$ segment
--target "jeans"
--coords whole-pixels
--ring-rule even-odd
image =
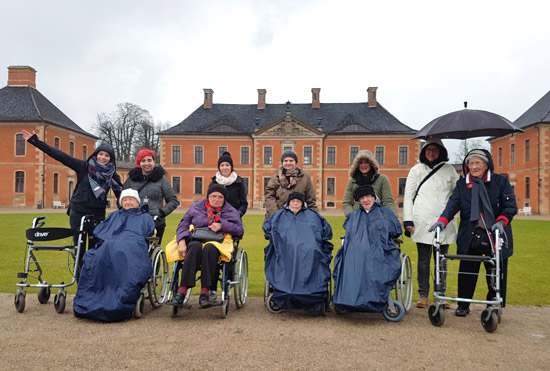
[[[436,257],[435,250],[435,246],[419,243],[417,243],[418,258],[417,271],[418,294],[422,298],[428,298],[430,290],[430,262],[433,248],[434,262]],[[440,266],[441,276],[441,281],[442,285],[441,290],[441,294],[445,294],[446,288],[447,265],[446,261]],[[448,253],[449,245],[440,245],[441,253],[446,254]],[[434,279],[435,277],[435,263],[434,265]]]

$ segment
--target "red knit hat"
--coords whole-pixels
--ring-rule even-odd
[[[144,157],[148,156],[152,156],[154,161],[156,156],[156,152],[148,149],[143,149],[139,151],[136,157],[135,166],[138,167],[140,166],[140,162]]]

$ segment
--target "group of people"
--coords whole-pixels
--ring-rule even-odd
[[[447,253],[450,244],[457,243],[459,254],[486,255],[493,253],[487,247],[492,231],[497,230],[507,239],[507,247],[503,252],[501,292],[505,304],[506,290],[507,260],[513,253],[512,233],[510,223],[517,211],[514,193],[506,177],[493,173],[494,166],[490,153],[485,150],[473,150],[466,156],[463,166],[464,177],[460,178],[448,161],[447,151],[439,139],[426,141],[422,148],[418,164],[411,169],[406,182],[402,222],[398,217],[388,177],[380,173],[380,166],[370,151],[359,151],[351,167],[343,201],[345,216],[346,242],[337,254],[335,262],[335,302],[340,299],[337,292],[346,293],[347,301],[351,292],[346,288],[364,278],[343,268],[358,261],[369,262],[374,256],[361,255],[346,246],[359,235],[365,250],[374,249],[395,255],[393,239],[401,235],[401,226],[417,245],[418,255],[417,277],[419,298],[416,307],[427,308],[430,288],[430,263],[432,252],[433,233],[437,227],[441,230],[442,252]],[[133,168],[124,184],[116,171],[116,160],[113,148],[107,144],[100,144],[87,160],[78,159],[46,144],[33,133],[23,130],[23,136],[31,144],[75,171],[77,182],[68,210],[71,228],[78,229],[83,215],[93,215],[96,221],[88,231],[90,250],[84,256],[84,264],[97,260],[95,247],[113,245],[105,242],[122,238],[126,232],[143,239],[156,231],[156,236],[162,239],[166,225],[165,218],[177,208],[179,203],[162,166],[156,163],[156,152],[146,149],[139,151]],[[248,208],[245,185],[235,171],[230,153],[226,152],[219,157],[218,170],[208,187],[207,198],[192,205],[177,227],[177,254],[184,260],[180,284],[172,304],[181,305],[188,289],[194,286],[196,270],[202,269],[199,303],[203,308],[217,301],[216,291],[219,262],[230,260],[232,249],[231,238],[244,235],[242,219]],[[282,155],[280,169],[270,179],[265,189],[266,220],[263,227],[267,239],[272,243],[277,238],[289,242],[284,230],[275,226],[292,215],[304,215],[300,222],[312,230],[311,240],[316,241],[330,263],[332,245],[326,244],[332,237],[330,226],[318,213],[315,188],[310,175],[298,166],[298,156],[293,150],[287,150]],[[458,286],[459,297],[472,298],[475,289],[480,262],[461,261]],[[76,278],[87,283],[79,282],[79,291],[85,287],[101,296],[107,283],[98,276],[92,277],[89,267],[85,274],[77,272]],[[199,243],[191,237],[195,228],[204,228],[224,234],[224,242]],[[112,189],[121,207],[105,220],[107,194]],[[460,303],[455,314],[464,317],[469,312],[468,303]],[[396,279],[393,268],[386,269],[386,283]],[[459,210],[461,219],[458,232],[453,218]],[[85,246],[78,260],[78,271],[82,266]],[[266,278],[271,269],[266,258]],[[135,298],[133,293],[125,299],[129,303]],[[488,298],[495,294],[489,284]],[[134,225],[144,226],[138,232]],[[266,248],[266,257],[273,252]],[[286,303],[278,301],[283,308]]]

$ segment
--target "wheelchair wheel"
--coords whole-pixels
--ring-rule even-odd
[[[483,327],[486,331],[491,333],[495,331],[497,329],[498,325],[498,315],[495,311],[490,308],[485,308],[487,309],[484,309],[481,315],[481,322]]]
[[[391,322],[396,322],[400,321],[403,317],[405,312],[403,307],[401,303],[395,300],[393,302],[395,311],[391,311],[389,304],[386,308],[382,313],[385,319]]]
[[[145,296],[144,292],[141,292],[136,304],[134,311],[134,317],[137,319],[141,318],[143,315],[144,308]]]
[[[432,325],[437,326],[439,327],[443,325],[445,321],[445,314],[444,305],[431,304],[428,309],[428,315],[429,319],[432,324]]]
[[[345,309],[337,305],[334,305],[334,309],[335,311],[338,315],[342,315],[347,313],[349,312]]]
[[[25,308],[25,299],[26,295],[24,291],[20,291],[16,293],[15,297],[14,302],[17,312],[22,313],[24,313],[23,312]]]
[[[149,299],[153,308],[158,308],[166,301],[169,288],[170,288],[169,269],[165,251],[159,246],[154,249],[151,255],[152,259],[153,272],[150,281],[148,282],[147,289]]]
[[[54,307],[56,311],[56,312],[60,314],[64,312],[66,303],[66,293],[62,291],[60,291],[55,295],[54,300]]]
[[[238,283],[234,286],[235,301],[235,305],[237,309],[244,307],[246,303],[248,287],[248,260],[246,250],[239,248],[236,259],[233,280]]]
[[[402,305],[405,311],[407,311],[411,308],[413,293],[413,277],[411,260],[407,254],[401,253],[402,264],[401,267],[401,274],[395,286],[396,298]]]
[[[282,309],[278,307],[275,303],[273,299],[273,293],[270,293],[267,300],[268,306],[269,311],[274,314],[277,314],[281,312],[282,310]]]
[[[38,292],[38,301],[42,304],[44,304],[48,302],[51,295],[51,291],[49,287],[41,287]]]

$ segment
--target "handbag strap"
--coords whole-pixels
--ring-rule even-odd
[[[144,183],[137,189],[138,194],[142,191],[147,184],[151,182],[150,178],[148,177]]]
[[[418,186],[416,190],[415,195],[412,202],[414,203],[420,189],[423,184],[440,169],[442,168],[444,164],[442,164],[442,165],[431,170],[431,171],[421,182]]]

